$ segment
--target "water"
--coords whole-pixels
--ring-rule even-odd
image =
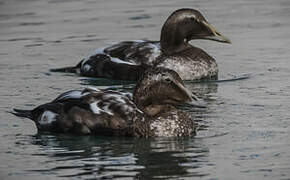
[[[91,0],[78,1],[74,0],[2,0],[0,4],[0,97],[1,101],[0,110],[0,179],[41,179],[99,179],[103,178],[136,179],[191,179],[195,177],[202,179],[290,179],[290,142],[289,138],[290,124],[290,84],[289,79],[290,61],[290,4],[289,0],[222,0],[218,1],[200,0],[170,0],[166,1],[156,0],[147,1],[135,0],[112,1],[104,0],[95,1]],[[72,89],[79,89],[87,84],[109,85],[111,81],[97,81],[77,76],[58,73],[50,73],[48,69],[75,64],[83,57],[93,52],[95,48],[123,40],[138,39],[158,39],[161,26],[169,14],[174,10],[183,7],[199,8],[209,21],[232,40],[232,45],[206,41],[195,41],[191,43],[202,48],[217,59],[219,65],[221,78],[229,78],[236,75],[250,74],[250,79],[216,83],[197,83],[187,82],[187,86],[208,104],[206,109],[188,109],[201,127],[196,137],[181,139],[145,139],[98,137],[76,137],[48,134],[37,134],[35,125],[29,120],[18,118],[8,113],[13,107],[28,109],[53,99],[62,92]]]

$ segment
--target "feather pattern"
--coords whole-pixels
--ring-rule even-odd
[[[204,51],[199,48],[195,47],[188,43],[189,41],[197,39],[206,39],[226,43],[230,43],[230,40],[215,29],[213,25],[209,24],[200,12],[193,9],[185,8],[183,9],[179,9],[173,12],[164,23],[161,29],[160,41],[139,40],[131,41],[124,41],[104,48],[96,49],[94,53],[82,60],[77,66],[64,68],[55,69],[52,71],[65,72],[71,72],[80,73],[80,75],[91,77],[98,77],[123,80],[138,80],[147,69],[152,67],[162,67],[169,68],[179,73],[183,80],[195,80],[217,78],[218,73],[218,69],[216,61]]]
[[[176,72],[168,69],[160,68],[154,68],[151,70],[146,71],[136,87],[133,94],[125,92],[126,93],[112,90],[101,90],[96,88],[90,87],[83,90],[73,90],[65,92],[60,95],[51,102],[41,105],[31,110],[23,110],[15,109],[13,113],[18,116],[33,119],[39,131],[45,131],[61,133],[113,135],[119,135],[143,137],[147,137],[166,136],[170,137],[175,136],[192,136],[195,132],[195,124],[187,113],[173,107],[172,104],[178,104],[192,100],[191,93],[186,90],[182,81]]]

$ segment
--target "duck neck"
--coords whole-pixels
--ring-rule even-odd
[[[169,55],[177,53],[184,50],[189,46],[179,29],[177,25],[169,23],[166,22],[163,26],[161,31],[160,42],[162,52]]]
[[[163,105],[157,104],[152,104],[151,101],[152,103],[152,98],[145,97],[139,96],[138,95],[138,99],[134,97],[133,96],[133,101],[139,109],[147,115],[152,117],[153,116],[154,116],[159,113],[162,109]]]
[[[172,108],[172,106],[168,104],[150,104],[152,105],[147,105],[149,106],[138,108],[143,112],[144,112],[146,116],[144,117],[152,117],[150,118],[158,116],[164,112],[167,112],[171,110]]]

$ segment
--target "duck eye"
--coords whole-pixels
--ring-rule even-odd
[[[170,81],[171,83],[171,79],[167,77],[166,79],[165,77],[165,81],[169,83]]]

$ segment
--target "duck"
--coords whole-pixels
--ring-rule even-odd
[[[101,90],[93,87],[88,87],[81,90],[72,90],[63,93],[50,102],[38,106],[31,110],[13,109],[13,114],[17,116],[31,119],[35,124],[39,132],[62,133],[80,135],[122,136],[133,137],[187,137],[195,135],[197,125],[191,118],[190,114],[178,108],[178,105],[185,103],[199,106],[199,100],[192,92],[188,91],[179,75],[174,71],[169,69],[157,67],[146,71],[141,77],[132,93],[124,92],[108,89]]]
[[[175,11],[169,16],[163,25],[161,30],[160,41],[143,40],[125,41],[120,42],[107,47],[96,49],[94,53],[84,58],[75,66],[53,69],[50,70],[53,72],[65,72],[76,73],[82,76],[101,78],[106,78],[118,80],[124,80],[137,81],[140,77],[148,68],[155,67],[162,67],[171,69],[177,72],[183,80],[217,79],[218,73],[218,67],[214,58],[209,55],[203,50],[190,44],[189,41],[199,39],[203,39],[226,43],[231,43],[230,39],[218,32],[216,28],[208,22],[202,14],[198,10],[187,8],[183,8]]]

